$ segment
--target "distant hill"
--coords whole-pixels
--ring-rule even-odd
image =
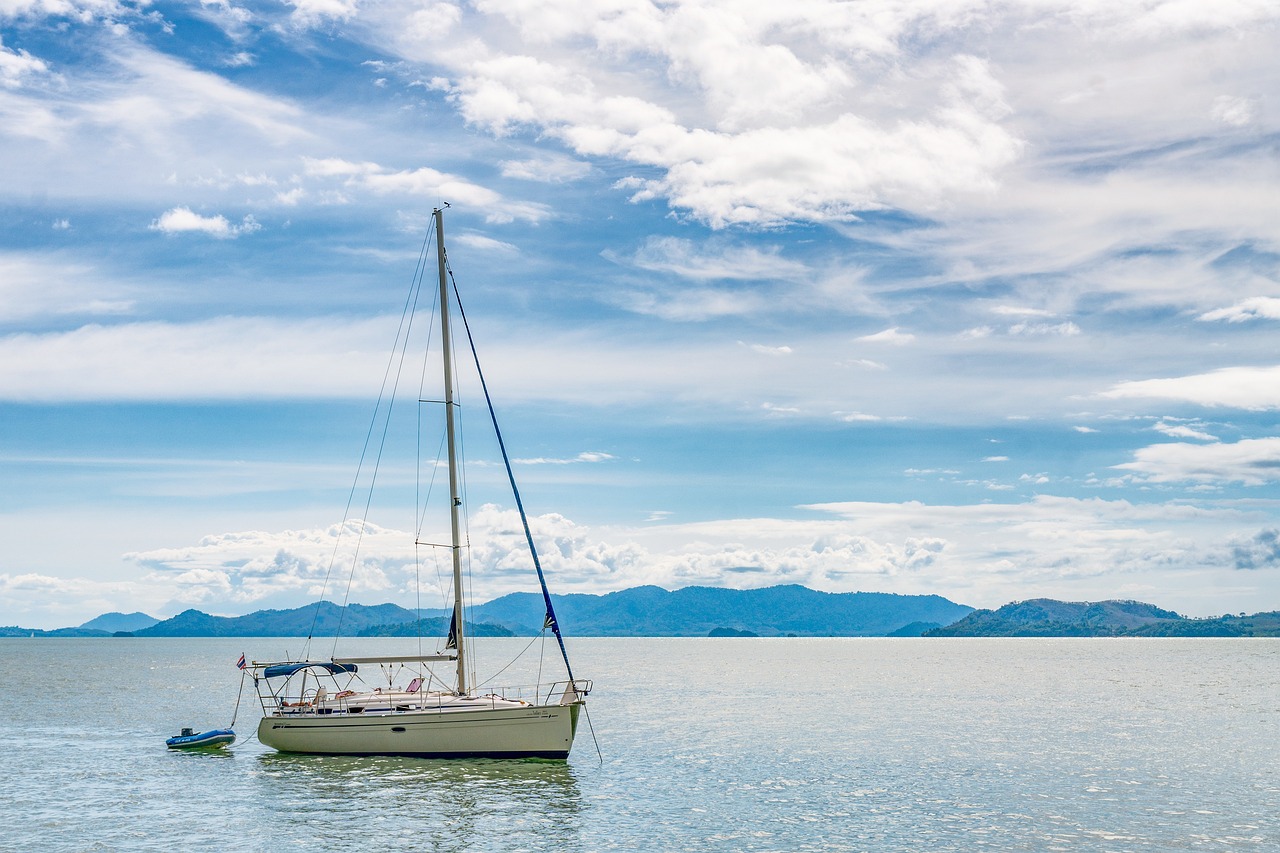
[[[711,638],[758,638],[759,635],[750,631],[719,627],[712,630],[706,635]]]
[[[448,635],[450,620],[443,617],[427,617],[422,619],[401,623],[375,625],[360,630],[358,637],[444,637]],[[514,632],[504,626],[485,623],[474,623],[467,621],[465,625],[466,634],[473,637],[508,637],[515,636]]]
[[[825,593],[794,584],[751,590],[693,587],[670,591],[650,585],[602,595],[576,594],[551,596],[564,633],[574,636],[676,636],[705,637],[714,629],[731,629],[766,636],[884,636],[912,623],[950,624],[973,610],[936,595],[899,595],[887,593]],[[520,634],[533,634],[540,630],[545,609],[540,595],[516,592],[472,609],[475,620],[505,625]]]
[[[134,632],[156,625],[160,620],[141,612],[126,614],[118,612],[109,612],[101,615],[79,626],[82,629],[101,631],[106,633],[123,632]]]
[[[105,631],[75,627],[62,628],[50,630],[33,629],[14,626],[0,627],[0,638],[37,637],[110,637],[111,633]]]
[[[1113,637],[1121,636],[1148,637],[1213,637],[1280,636],[1280,613],[1256,614],[1251,617],[1226,616],[1215,619],[1191,619],[1146,603],[1134,601],[1066,602],[1049,599],[1036,599],[1008,604],[996,610],[976,610],[954,623],[924,632],[927,637]]]
[[[1042,599],[1013,603],[995,610],[976,610],[938,596],[899,595],[883,593],[824,593],[794,584],[751,590],[692,587],[671,591],[649,585],[602,595],[576,594],[552,596],[560,624],[568,636],[749,636],[954,636],[1280,636],[1280,612],[1191,620],[1171,611],[1137,601],[1070,602]],[[117,631],[143,637],[335,636],[340,626],[343,636],[419,636],[419,618],[422,636],[445,636],[448,611],[424,610],[418,614],[396,605],[350,605],[346,612],[329,601],[288,610],[263,610],[239,617],[214,616],[193,609],[134,631],[118,627],[133,619],[153,619],[145,614],[107,613],[78,627],[50,631],[0,626],[0,637],[109,637]],[[472,636],[534,635],[540,631],[544,615],[542,596],[518,592],[472,608],[467,628]]]
[[[238,617],[215,616],[191,609],[132,634],[138,637],[278,637],[335,636],[340,629],[343,636],[381,637],[446,636],[448,629],[448,618],[426,617],[419,622],[413,611],[391,604],[371,606],[349,605],[344,616],[339,605],[325,601],[289,610],[263,610]],[[513,636],[512,632],[502,626],[469,623],[466,628],[472,636]]]
[[[364,629],[380,625],[410,622],[416,618],[414,612],[393,604],[370,606],[355,604],[347,606],[345,615],[340,606],[328,601],[288,610],[263,610],[238,617],[215,616],[191,609],[144,629],[132,632],[138,637],[231,637],[264,636],[302,637],[309,636],[335,636],[339,631],[346,636],[356,636]]]

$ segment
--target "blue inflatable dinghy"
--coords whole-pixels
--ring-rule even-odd
[[[232,743],[235,739],[235,732],[230,729],[217,729],[193,734],[192,728],[183,728],[180,735],[169,738],[165,741],[169,749],[180,749],[221,747]]]

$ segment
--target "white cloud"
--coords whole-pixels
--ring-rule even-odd
[[[294,8],[293,15],[295,22],[303,26],[309,26],[328,20],[345,21],[354,16],[359,6],[358,0],[288,0]]]
[[[1038,323],[1021,323],[1011,326],[1008,331],[1009,335],[1034,337],[1045,336],[1072,336],[1081,334],[1081,330],[1075,323],[1067,322],[1058,324]]]
[[[14,89],[21,87],[26,77],[49,73],[49,66],[45,61],[33,56],[27,51],[23,49],[14,50],[4,46],[3,39],[0,39],[0,87]]]
[[[801,263],[782,258],[779,247],[761,248],[753,246],[716,244],[698,247],[690,240],[671,237],[650,237],[632,257],[629,262],[644,270],[673,274],[696,281],[723,280],[742,280],[746,281],[802,278],[808,274],[807,268]]]
[[[24,401],[226,399],[362,395],[369,392],[371,377],[380,376],[386,362],[386,341],[396,324],[390,319],[356,320],[336,318],[288,322],[249,318],[223,318],[186,324],[134,323],[84,326],[68,332],[0,336],[0,398]]]
[[[1248,486],[1260,486],[1280,481],[1280,438],[1243,439],[1237,442],[1202,445],[1171,443],[1153,445],[1137,450],[1133,461],[1114,466],[1118,470],[1130,471],[1152,482],[1192,482],[1220,484],[1238,482]]]
[[[1035,308],[1015,306],[998,305],[992,308],[992,313],[1003,316],[1053,317],[1055,312]]]
[[[1244,570],[1273,569],[1280,567],[1280,532],[1274,528],[1260,531],[1248,539],[1237,540],[1233,545],[1232,551],[1236,569]]]
[[[299,126],[304,114],[298,106],[287,101],[263,95],[233,84],[219,75],[194,68],[180,60],[135,45],[113,52],[112,57],[118,64],[118,75],[107,83],[95,98],[77,105],[76,124],[115,131],[154,150],[164,149],[185,130],[206,121],[224,122],[236,131],[250,130],[260,139],[279,145],[305,140],[309,134]]]
[[[1258,107],[1256,101],[1250,98],[1222,95],[1215,99],[1212,106],[1211,114],[1214,119],[1232,127],[1244,127],[1252,124],[1255,120]]]
[[[1200,374],[1171,378],[1128,381],[1120,383],[1099,395],[1104,398],[1115,399],[1152,398],[1183,401],[1211,407],[1222,406],[1256,411],[1280,408],[1280,366],[1270,367],[1231,367]]]
[[[1197,319],[1203,321],[1220,321],[1224,320],[1233,323],[1237,323],[1255,319],[1280,319],[1280,298],[1272,297],[1252,297],[1240,301],[1230,306],[1203,313]]]
[[[500,162],[501,172],[504,177],[547,183],[559,183],[576,181],[591,173],[593,167],[588,163],[568,157],[545,154],[538,157],[522,160],[511,160]]]
[[[1187,438],[1205,441],[1218,441],[1217,437],[1210,434],[1203,429],[1197,428],[1198,424],[1178,423],[1172,422],[1166,418],[1153,425],[1152,429],[1173,438]]]
[[[986,61],[963,54],[900,66],[885,62],[887,40],[865,32],[883,23],[849,7],[821,2],[764,11],[750,6],[682,3],[631,7],[554,2],[531,7],[482,3],[469,25],[488,48],[433,52],[453,69],[452,93],[467,120],[501,135],[526,125],[561,141],[580,157],[611,157],[660,174],[629,181],[637,200],[660,197],[717,227],[735,223],[775,224],[794,219],[824,221],[847,219],[856,211],[891,206],[930,208],[956,193],[988,192],[996,186],[998,172],[1018,156],[1022,144],[999,124],[1010,110]],[[928,105],[911,115],[890,107],[894,96],[880,87],[909,91]],[[407,56],[424,50],[433,38],[401,35],[396,41]],[[504,53],[503,22],[510,25],[520,52]],[[656,62],[658,73],[645,78],[633,72],[636,61]],[[878,56],[862,52],[875,39]],[[889,39],[910,38],[900,27]]]
[[[588,527],[556,514],[530,516],[534,536],[554,591],[602,593],[647,583],[673,588],[695,585],[742,587],[744,568],[751,568],[751,585],[798,583],[833,592],[873,589],[908,594],[940,594],[971,605],[993,607],[1017,599],[1045,596],[1077,601],[1136,596],[1200,616],[1241,609],[1280,591],[1280,572],[1256,571],[1276,567],[1273,527],[1264,501],[1197,507],[1182,503],[1150,504],[1041,496],[1027,503],[955,505],[858,502],[825,503],[800,507],[819,515],[808,519],[742,518],[683,524],[667,524],[664,510],[633,527]],[[358,522],[324,528],[245,531],[207,536],[191,545],[132,552],[125,557],[145,573],[140,579],[115,585],[41,575],[0,575],[0,591],[7,603],[56,597],[85,618],[108,609],[131,609],[165,595],[170,613],[191,605],[207,612],[241,614],[264,606],[297,607],[346,585]],[[415,604],[414,573],[433,589],[447,589],[447,561],[425,548],[418,565],[412,533],[366,524],[350,600]],[[516,511],[486,505],[470,517],[474,591],[478,601],[533,587],[532,573]],[[443,529],[423,531],[423,541],[442,541]]]
[[[862,336],[855,339],[860,342],[877,343],[884,343],[897,346],[909,344],[915,340],[915,334],[901,332],[896,326],[880,332]]]
[[[137,288],[117,281],[86,264],[70,263],[41,255],[0,252],[0,323],[11,323],[49,317],[106,317],[133,313]]]
[[[240,225],[233,225],[223,215],[205,216],[194,212],[187,207],[183,206],[168,210],[150,224],[149,228],[168,234],[189,233],[187,232],[201,233],[218,238],[232,238],[257,231],[261,227],[251,215],[246,215]]]
[[[777,346],[773,346],[761,344],[747,344],[740,341],[739,344],[759,354],[771,356],[784,356],[791,355],[793,351],[791,347],[785,345]]]
[[[354,162],[336,158],[303,158],[306,176],[318,179],[339,179],[343,187],[364,189],[380,195],[396,194],[423,198],[434,203],[451,202],[486,211],[486,217],[489,222],[505,223],[517,220],[538,222],[551,214],[544,204],[508,200],[496,192],[459,176],[424,167],[402,170],[393,170],[368,161]]]
[[[519,248],[512,244],[476,233],[464,233],[449,239],[453,243],[486,252],[496,252],[506,254],[512,254],[519,253]]]
[[[584,451],[571,458],[548,458],[544,457],[530,458],[519,458],[511,460],[516,464],[531,465],[541,465],[545,464],[556,465],[565,465],[583,463],[600,463],[615,460],[615,456],[604,452],[596,451]]]

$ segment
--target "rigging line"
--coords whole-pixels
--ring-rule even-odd
[[[546,621],[556,637],[566,668],[569,679],[574,680],[567,652],[554,611],[549,591],[532,536],[527,517],[514,476],[511,463],[498,424],[495,411],[485,381],[474,342],[451,268],[449,274],[458,308],[459,314],[462,319],[490,416],[514,498],[520,515],[527,542],[534,564],[546,608]]]
[[[590,733],[597,752],[600,764],[603,765],[603,757],[598,740],[595,733],[587,704],[583,701],[582,708],[587,720]]]
[[[417,543],[421,540],[422,521],[425,517],[425,506],[433,489],[438,466],[433,466],[432,475],[427,485],[427,497],[422,497],[422,440],[423,436],[422,401],[428,369],[428,355],[434,330],[435,306],[438,302],[438,292],[433,298],[433,308],[431,312],[419,381],[417,416],[416,421],[414,530],[415,550],[415,592],[417,637],[419,654],[422,654],[423,631],[423,621],[421,595],[421,550]],[[420,267],[425,262],[427,247],[425,243],[419,261]],[[424,507],[423,515],[419,516],[418,507]],[[433,216],[432,229],[435,224]]]
[[[413,276],[396,335],[395,343],[389,356],[372,417],[368,428],[353,482],[338,530],[323,584],[313,615],[302,657],[306,658],[327,588],[336,560],[345,526],[359,483],[370,444],[378,419],[386,389],[388,379],[402,332],[407,336],[405,329],[406,318],[411,318],[411,305],[416,305],[416,291],[420,290],[427,257],[427,250],[434,227],[434,220],[427,232]]]
[[[352,569],[348,579],[334,639],[333,652],[336,656],[337,646],[350,597],[350,593],[367,524],[368,515],[372,502],[383,452],[384,452],[397,390],[402,375],[410,337],[420,295],[429,235],[420,254],[420,256],[401,323],[404,332],[402,340],[398,332],[396,344],[399,348],[399,359],[386,408],[382,431],[370,478],[366,501],[356,545],[352,557]],[[383,382],[384,390],[391,365],[396,363],[394,348]]]
[[[474,625],[474,581],[470,519],[467,454],[467,431],[464,424],[464,409],[458,402],[458,395],[461,385],[458,365],[454,364],[455,406],[456,407],[460,481],[459,495],[463,502],[463,522],[465,545],[464,554],[466,569],[463,580],[463,613],[464,627],[467,620],[471,619]],[[468,644],[468,659],[471,663],[470,680],[474,685],[478,678],[478,671],[476,667],[475,638],[464,630],[464,643]]]
[[[475,687],[478,690],[492,683],[504,672],[517,662],[532,646],[540,638],[545,638],[545,629],[530,640],[529,644],[512,658],[509,662],[496,672],[492,673],[483,683],[476,684]]]

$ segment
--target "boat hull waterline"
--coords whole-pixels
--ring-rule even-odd
[[[526,758],[567,759],[577,726],[580,703],[564,705],[531,706],[464,711],[414,710],[389,714],[272,715],[263,717],[257,730],[261,743],[282,752],[355,756],[382,755],[434,758]]]

